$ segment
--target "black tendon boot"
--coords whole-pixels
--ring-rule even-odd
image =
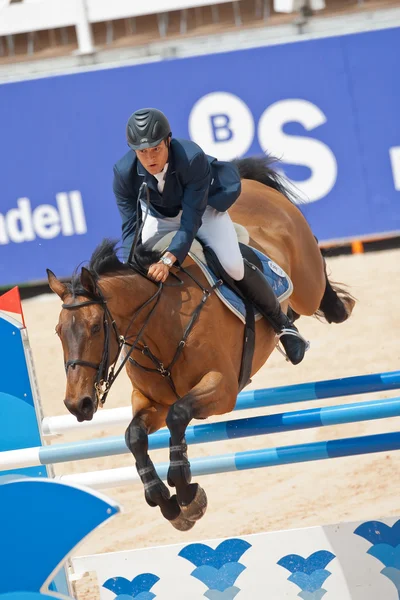
[[[297,365],[303,360],[305,352],[308,348],[308,344],[300,334],[295,326],[287,316],[281,309],[280,305],[271,287],[259,269],[245,260],[244,262],[245,272],[243,280],[234,282],[238,288],[248,300],[252,302],[262,315],[269,321],[275,332],[279,337],[288,358],[292,364]]]

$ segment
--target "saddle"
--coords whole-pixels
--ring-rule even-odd
[[[241,293],[236,287],[234,282],[220,264],[214,252],[209,247],[205,246],[196,238],[192,244],[189,256],[201,269],[208,282],[212,286],[216,284],[218,280],[222,280],[223,284],[216,288],[215,293],[224,304],[245,324],[246,317],[245,301]],[[273,261],[263,253],[249,246],[250,237],[246,228],[239,224],[234,223],[243,258],[260,269],[271,286],[279,302],[286,300],[292,294],[293,285],[288,275]],[[174,235],[174,231],[165,236],[154,246],[154,250],[164,252],[168,247]],[[262,318],[261,314],[256,311],[255,316],[256,321]]]

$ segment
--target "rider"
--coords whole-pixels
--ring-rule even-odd
[[[223,267],[243,293],[269,321],[277,334],[281,334],[280,339],[290,361],[296,365],[304,358],[306,343],[294,325],[282,310],[271,287],[258,269],[252,268],[242,258],[234,226],[227,211],[241,194],[241,184],[239,172],[234,164],[220,161],[208,155],[193,141],[173,138],[168,120],[162,112],[153,108],[145,108],[134,112],[129,119],[126,128],[127,141],[130,149],[114,166],[114,177],[113,188],[122,220],[122,233],[124,260],[128,259],[138,222],[137,201],[140,187],[143,182],[147,183],[149,193],[150,207],[141,199],[141,214],[148,212],[141,234],[142,242],[152,246],[169,232],[176,232],[169,246],[158,263],[150,265],[148,275],[156,281],[165,282],[172,265],[176,262],[182,264],[190,249],[193,239],[197,237],[214,251]]]

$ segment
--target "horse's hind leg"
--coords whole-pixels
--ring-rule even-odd
[[[127,428],[125,436],[126,444],[136,460],[136,467],[144,487],[146,501],[152,507],[159,506],[164,517],[172,523],[175,528],[185,531],[193,527],[194,522],[187,519],[182,513],[175,494],[171,499],[169,490],[159,477],[151,460],[148,453],[148,434],[160,428],[164,424],[168,407],[155,406],[144,396],[135,389],[132,395],[132,403],[135,408],[135,415]]]
[[[173,404],[169,410],[166,421],[171,434],[170,443],[170,467],[168,473],[168,484],[176,488],[177,499],[184,517],[192,521],[196,521],[204,515],[207,505],[207,498],[203,489],[197,484],[192,484],[190,466],[187,455],[187,447],[185,437],[186,428],[192,419],[203,419],[216,414],[223,414],[232,410],[234,406],[238,389],[236,377],[230,384],[226,382],[231,378],[218,372],[210,372],[204,376],[198,384],[187,394]]]

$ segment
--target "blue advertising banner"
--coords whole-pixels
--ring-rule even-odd
[[[268,151],[282,158],[282,171],[294,183],[303,202],[301,208],[321,242],[400,231],[400,78],[398,74],[398,57],[400,53],[400,29],[386,30],[133,66],[115,68],[0,85],[0,171],[0,285],[43,280],[47,266],[59,276],[69,276],[77,264],[89,258],[93,249],[103,237],[120,237],[120,219],[112,191],[113,164],[128,150],[125,140],[125,125],[130,114],[139,107],[156,106],[168,114],[175,137],[192,138],[208,153],[226,160]]]

